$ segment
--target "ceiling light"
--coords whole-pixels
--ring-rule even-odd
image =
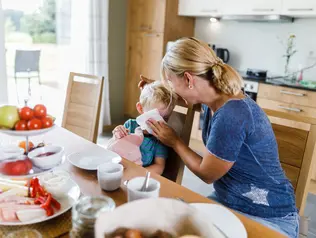
[[[218,22],[218,19],[214,17],[211,17],[210,20],[211,23],[215,23]]]

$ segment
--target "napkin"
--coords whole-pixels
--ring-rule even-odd
[[[160,114],[157,108],[152,110],[148,111],[142,114],[136,118],[136,121],[141,128],[142,130],[146,130],[148,133],[153,134],[153,133],[152,129],[148,126],[146,122],[150,119],[153,119],[157,121],[164,121],[162,122],[166,123],[163,118]]]

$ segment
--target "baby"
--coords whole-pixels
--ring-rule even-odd
[[[149,133],[151,130],[142,130],[140,127],[135,119],[130,119],[122,125],[116,127],[113,131],[113,137],[108,147],[110,149],[114,151],[123,157],[147,168],[150,172],[154,172],[158,174],[162,174],[165,167],[165,161],[168,156],[168,147],[162,144],[159,140]],[[176,95],[165,87],[160,81],[156,81],[145,85],[142,90],[139,101],[136,105],[137,111],[141,114],[148,112],[151,113],[153,109],[158,110],[159,114],[167,122],[176,104]],[[142,128],[144,128],[143,124]]]

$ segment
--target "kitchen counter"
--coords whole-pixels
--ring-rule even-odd
[[[310,84],[310,86],[302,84],[296,83],[292,83],[281,78],[279,79],[270,78],[262,79],[258,79],[244,75],[242,75],[242,76],[244,80],[253,81],[255,82],[267,84],[281,86],[298,89],[306,90],[311,91],[315,91],[316,93],[316,82],[312,84]]]

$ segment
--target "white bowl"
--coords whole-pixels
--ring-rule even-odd
[[[35,166],[41,169],[49,169],[53,168],[61,163],[64,153],[64,148],[60,146],[51,145],[47,145],[47,146],[42,147],[32,150],[28,155],[32,162]],[[51,152],[56,153],[48,156],[37,157],[38,155],[46,153],[50,153],[48,152]]]
[[[71,187],[69,182],[70,178],[70,176],[68,172],[61,170],[56,170],[49,172],[39,178],[42,185],[44,186],[47,191],[53,195],[53,197],[60,198],[67,196],[68,192],[69,191]]]

